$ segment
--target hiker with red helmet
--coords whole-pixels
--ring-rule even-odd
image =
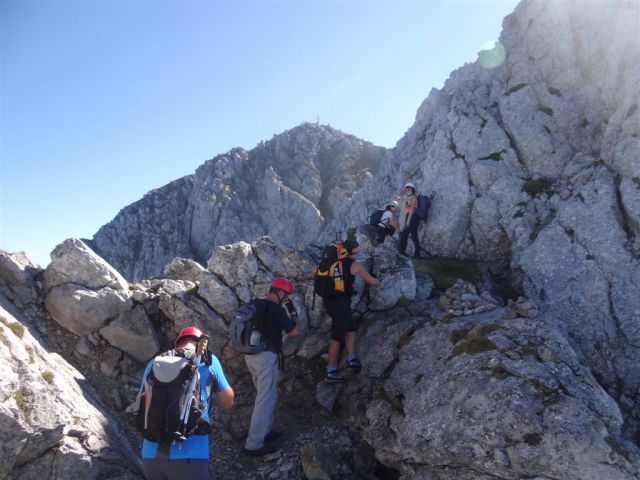
[[[177,480],[185,478],[209,478],[209,402],[214,398],[223,409],[231,409],[234,403],[234,393],[225,376],[218,358],[207,350],[209,337],[196,327],[191,326],[181,330],[174,343],[174,348],[150,360],[145,370],[139,396],[138,427],[144,438],[142,450],[142,456],[146,477],[151,480]],[[211,399],[206,389],[211,384]]]
[[[272,430],[277,397],[278,365],[281,352],[283,331],[290,337],[296,337],[300,334],[297,322],[298,317],[295,307],[289,297],[294,291],[293,286],[290,281],[282,277],[277,277],[271,282],[269,291],[264,299],[257,299],[253,301],[259,307],[259,314],[262,319],[261,337],[260,341],[265,350],[255,354],[245,354],[245,361],[250,372],[257,393],[251,418],[250,428],[245,443],[245,453],[250,456],[260,456],[278,451],[273,442],[283,435],[279,432]]]

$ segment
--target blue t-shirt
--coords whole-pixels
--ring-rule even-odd
[[[169,459],[209,459],[209,436],[192,434],[183,442],[174,442],[170,445],[169,454]],[[204,418],[209,421],[208,400],[208,393],[206,387],[209,382],[211,374],[214,378],[213,384],[218,386],[216,392],[222,391],[229,386],[218,358],[214,354],[212,357],[211,365],[202,364],[197,368],[200,376],[200,383],[201,401],[204,406]],[[156,459],[159,444],[154,442],[144,439],[142,449],[142,458],[149,459]],[[143,375],[143,380],[140,391],[143,391],[144,380],[150,372],[153,361],[149,361]]]

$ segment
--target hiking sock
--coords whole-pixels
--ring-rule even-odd
[[[346,360],[349,362],[351,362],[358,357],[356,355],[355,353],[352,353],[348,355]]]
[[[337,370],[337,364],[333,365],[330,366],[328,364],[326,368],[326,372],[327,374],[331,373],[335,373]]]

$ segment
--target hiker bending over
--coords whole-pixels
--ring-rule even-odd
[[[323,299],[325,310],[332,320],[325,380],[326,382],[337,383],[344,381],[344,377],[337,371],[341,343],[344,342],[347,355],[346,361],[348,368],[354,371],[358,371],[362,368],[362,364],[354,352],[355,348],[355,337],[358,326],[357,320],[353,318],[351,310],[351,297],[354,292],[353,286],[356,275],[363,279],[366,284],[376,287],[381,287],[380,281],[369,274],[362,265],[353,258],[358,252],[359,244],[355,241],[347,240],[340,246],[346,250],[346,255],[342,260],[342,272],[344,283],[344,291],[340,293],[333,293]]]
[[[194,326],[183,329],[175,340],[174,349],[156,357],[149,362],[145,370],[139,396],[142,401],[138,414],[138,427],[144,437],[142,456],[146,477],[150,480],[181,480],[186,478],[201,479],[209,478],[209,402],[214,398],[223,409],[230,409],[234,403],[234,393],[227,381],[218,358],[207,350],[208,337]],[[211,384],[212,398],[208,395],[207,384]]]
[[[406,182],[404,189],[405,193],[404,213],[404,224],[400,234],[399,253],[406,256],[406,250],[408,238],[410,234],[414,245],[414,258],[419,258],[421,249],[418,236],[418,230],[421,218],[414,213],[418,207],[418,198],[416,194],[416,189],[414,184],[410,182]]]
[[[252,355],[245,355],[245,361],[250,372],[257,392],[249,430],[244,449],[245,453],[250,456],[260,456],[277,451],[272,442],[281,437],[282,433],[272,430],[275,409],[277,401],[278,361],[281,354],[282,340],[282,330],[290,337],[295,337],[299,335],[297,320],[298,316],[295,308],[288,296],[293,293],[293,286],[286,278],[278,277],[272,280],[268,295],[259,302],[263,321],[261,340],[265,347],[263,352]]]
[[[399,226],[397,219],[394,215],[398,207],[398,204],[394,199],[385,206],[379,222],[376,226],[376,230],[378,238],[378,242],[380,243],[384,242],[386,236],[392,236]]]

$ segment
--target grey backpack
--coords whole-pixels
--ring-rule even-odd
[[[261,300],[255,299],[249,303],[241,306],[237,312],[229,327],[229,335],[232,348],[241,353],[252,355],[260,353],[267,350],[267,345],[263,335],[265,300]]]

